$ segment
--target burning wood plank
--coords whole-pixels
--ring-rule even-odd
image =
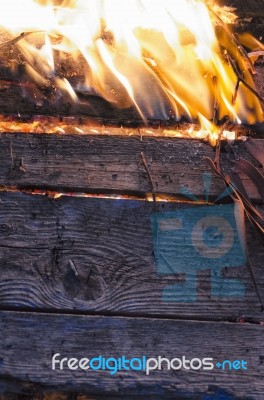
[[[9,2],[0,20],[3,31],[11,36],[12,54],[15,46],[15,58],[20,57],[19,68],[23,75],[19,79],[25,99],[35,105],[35,111],[48,102],[59,109],[62,103],[66,100],[70,107],[92,114],[93,102],[84,101],[84,92],[101,97],[104,107],[111,113],[113,109],[122,115],[129,108],[134,110],[130,119],[146,121],[150,119],[179,121],[182,117],[191,120],[198,120],[204,129],[210,132],[209,139],[215,145],[219,131],[215,125],[226,119],[239,124],[243,121],[253,124],[264,120],[260,102],[264,99],[255,88],[251,73],[255,71],[251,61],[237,39],[219,16],[220,8],[212,9],[200,1],[189,2],[182,0],[179,4],[168,0],[151,6],[147,1],[142,4],[134,0],[125,9],[122,1],[112,3],[106,0],[100,5],[95,2],[91,5],[81,0],[50,6],[28,0],[20,14],[19,27],[14,24],[11,14],[14,4]],[[19,78],[18,69],[13,56],[9,52],[6,56],[7,65],[12,58],[12,69]],[[33,18],[29,21],[27,17],[27,8],[31,3]],[[9,42],[4,40],[2,48],[6,48]],[[223,8],[223,18],[231,13],[224,14]],[[41,32],[31,33],[34,29]],[[132,18],[126,18],[128,12]]]

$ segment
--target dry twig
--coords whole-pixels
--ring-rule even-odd
[[[255,68],[248,54],[244,48],[233,33],[232,33],[228,27],[217,13],[207,4],[207,6],[210,11],[218,21],[220,25],[224,30],[230,40],[229,44],[233,44],[238,51],[242,57],[248,64],[250,68],[252,73],[255,74],[256,72]]]
[[[248,84],[241,74],[232,58],[227,54],[228,61],[229,61],[237,77],[239,82],[243,83],[243,85],[253,93],[260,101],[264,103],[264,99],[252,86]]]
[[[154,203],[155,210],[157,210],[156,196],[156,192],[154,184],[149,168],[143,152],[141,152],[141,158],[146,171],[151,185],[153,201]]]
[[[219,158],[220,156],[220,146],[214,161],[209,158],[206,159],[215,175],[221,178],[224,182],[226,186],[230,188],[232,192],[231,196],[234,201],[238,201],[243,207],[245,214],[250,222],[257,228],[262,235],[264,234],[264,230],[258,221],[264,222],[263,217],[247,198],[243,195],[228,177],[221,171]],[[250,275],[258,298],[262,308],[264,311],[264,305],[260,293],[255,275],[246,244],[246,228],[244,225],[245,250],[247,258],[247,264]]]
[[[17,44],[20,40],[24,39],[29,36],[33,34],[40,33],[44,33],[44,31],[35,31],[31,32],[23,32],[17,37],[11,40],[1,43],[0,44],[0,48],[5,48],[3,47],[11,46]]]

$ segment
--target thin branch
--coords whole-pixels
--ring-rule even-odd
[[[21,40],[26,38],[27,37],[37,33],[43,33],[46,31],[35,31],[31,32],[24,32],[22,33],[17,37],[11,40],[1,43],[0,44],[0,48],[4,48],[5,47],[14,45],[20,41]]]
[[[222,126],[220,130],[219,131],[218,136],[218,140],[216,146],[216,150],[214,162],[218,170],[220,170],[220,160],[221,144],[221,140],[223,133],[230,121],[229,116],[228,118]]]
[[[264,99],[252,86],[248,84],[241,74],[232,58],[227,54],[228,59],[239,81],[253,93],[260,101],[264,103]]]
[[[156,192],[154,184],[149,168],[145,157],[143,152],[141,152],[141,158],[146,171],[151,185],[153,201],[154,203],[155,210],[157,210],[156,196]]]
[[[219,109],[219,87],[218,80],[217,76],[214,76],[213,78],[214,88],[215,86],[214,101],[214,108],[213,123],[215,126],[218,121]]]
[[[207,6],[210,11],[218,21],[227,34],[231,41],[236,47],[238,51],[239,51],[241,55],[248,63],[250,67],[252,73],[255,74],[256,72],[255,68],[248,54],[244,48],[233,33],[230,30],[221,18],[212,8],[207,2]]]
[[[252,204],[251,202],[246,199],[243,195],[227,176],[225,176],[219,167],[216,162],[207,157],[206,160],[209,164],[213,172],[219,177],[223,180],[226,186],[231,188],[233,193],[231,196],[233,200],[239,201],[242,206],[247,217],[252,224],[263,233],[263,229],[257,221],[256,217],[263,221],[262,216]],[[264,304],[262,301],[261,295],[258,286],[254,271],[251,263],[250,258],[248,251],[246,237],[246,228],[244,225],[245,233],[244,231],[245,244],[244,242],[247,258],[247,266],[250,273],[253,284],[258,298],[261,305],[261,309],[264,310]]]
[[[240,78],[238,78],[235,89],[234,94],[232,100],[232,105],[235,106],[237,98],[239,88],[241,80],[240,82]]]

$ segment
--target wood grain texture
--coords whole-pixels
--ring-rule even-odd
[[[0,307],[7,309],[50,310],[91,313],[105,313],[121,315],[165,315],[184,318],[222,320],[236,320],[242,318],[252,321],[261,321],[263,317],[247,267],[222,268],[222,276],[228,279],[236,279],[245,284],[246,294],[240,298],[225,297],[211,298],[211,285],[214,280],[210,270],[193,271],[189,282],[196,287],[197,298],[194,302],[170,301],[164,300],[162,296],[164,288],[173,284],[184,284],[184,270],[163,274],[159,274],[153,251],[154,236],[151,230],[150,216],[154,211],[152,202],[129,200],[112,200],[108,199],[63,197],[58,200],[52,200],[44,196],[30,195],[19,193],[0,193]],[[261,293],[264,299],[264,279],[263,272],[264,246],[256,232],[249,230],[248,242],[254,269]],[[189,204],[160,202],[157,211],[181,210],[193,206]],[[181,258],[183,244],[179,242],[176,250]]]
[[[14,186],[20,189],[31,188],[35,189],[39,188],[60,191],[73,191],[91,193],[120,193],[127,194],[131,193],[144,195],[151,191],[151,185],[142,161],[141,152],[144,153],[154,184],[157,193],[172,194],[177,196],[181,195],[181,188],[186,185],[189,191],[198,196],[204,196],[202,172],[210,172],[210,168],[204,157],[214,158],[214,150],[209,144],[194,140],[189,140],[140,136],[114,136],[122,133],[122,129],[112,128],[109,135],[103,134],[86,135],[6,134],[0,134],[0,186]],[[224,170],[230,170],[229,155],[231,160],[238,157],[254,161],[242,143],[238,143],[233,148],[235,155],[229,154],[230,148],[223,152],[222,165]],[[214,197],[218,196],[224,188],[222,180],[213,177],[210,196]],[[251,199],[259,200],[259,195],[256,189],[246,177],[241,177]],[[264,147],[263,142],[259,140],[260,145]],[[123,130],[124,135],[130,130]]]
[[[147,398],[163,398],[202,400],[207,395],[218,392],[231,393],[233,399],[262,400],[264,391],[263,336],[263,326],[246,324],[210,323],[136,318],[92,317],[30,313],[0,312],[0,336],[1,340],[0,357],[0,391],[5,391],[11,384],[26,393],[36,387],[45,386],[51,388],[82,392],[87,391],[91,394],[119,395],[128,398],[132,395]],[[212,357],[214,362],[239,359],[248,362],[248,371],[222,371],[216,368],[211,371],[188,371],[184,370],[174,371],[170,370],[154,371],[147,376],[143,371],[118,371],[116,375],[111,376],[108,371],[71,371],[67,369],[51,371],[51,358],[54,353],[60,353],[62,357],[91,358],[101,355],[105,357],[119,357],[124,355],[128,358],[139,357],[156,357],[160,355],[170,359],[184,355],[188,358],[201,357]]]

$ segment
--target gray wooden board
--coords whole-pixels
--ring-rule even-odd
[[[0,361],[0,388],[2,392],[11,386],[15,389],[23,388],[25,393],[35,387],[39,388],[43,385],[52,388],[74,391],[87,391],[91,394],[97,393],[122,396],[136,395],[145,398],[162,398],[185,399],[204,399],[207,393],[231,393],[234,399],[252,400],[257,399],[262,400],[264,392],[263,336],[264,326],[249,324],[213,323],[156,319],[86,316],[54,315],[35,313],[0,312]],[[63,369],[51,370],[51,359],[54,353],[60,353],[62,357],[91,358],[101,356],[107,358],[124,356],[128,359],[145,356],[148,358],[161,356],[169,359],[186,357],[186,359],[212,357],[214,364],[229,359],[247,361],[248,370],[223,370],[216,368],[212,370],[187,371],[183,369],[176,371],[168,371],[165,363],[162,370],[151,371],[148,376],[142,371],[120,371],[111,376],[108,371],[86,371]]]
[[[150,217],[154,210],[152,202],[131,200],[65,197],[58,200],[52,200],[44,196],[15,193],[0,193],[0,307],[7,309],[14,308],[22,309],[49,310],[127,315],[166,315],[183,318],[235,320],[244,316],[248,320],[262,321],[263,317],[247,267],[222,268],[222,276],[228,279],[236,279],[245,284],[246,294],[238,299],[225,295],[217,299],[211,297],[211,285],[214,279],[210,269],[191,272],[190,283],[196,286],[197,300],[187,303],[185,299],[168,301],[162,297],[163,289],[172,284],[184,284],[185,268],[179,271],[174,269],[171,273],[160,273],[153,252],[154,235],[151,230]],[[263,271],[264,249],[263,243],[256,232],[250,228],[248,238],[252,262],[262,297],[264,297],[264,280]],[[158,211],[181,211],[192,204],[162,202],[158,204]],[[174,254],[179,254],[179,262],[185,255],[185,248],[179,235],[179,242],[173,250]],[[194,261],[191,255],[188,264]]]
[[[129,129],[109,128],[110,135],[85,135],[9,134],[0,134],[0,186],[14,186],[20,188],[41,188],[62,191],[75,191],[95,193],[139,193],[143,194],[151,191],[151,186],[141,158],[141,151],[144,154],[157,192],[168,194],[180,195],[182,186],[187,186],[189,191],[198,196],[204,196],[202,172],[210,172],[209,166],[204,157],[214,158],[214,150],[209,144],[194,140],[187,140],[172,138],[143,137],[135,136],[120,136],[119,134],[129,135]],[[218,196],[224,188],[223,182],[217,178],[213,177],[210,196]],[[237,158],[241,157],[253,161],[242,142],[233,146]],[[251,199],[259,200],[259,195],[255,188],[246,177],[241,177]],[[228,169],[227,152],[222,159],[222,165],[224,169]],[[264,147],[264,141],[258,140],[259,144]],[[230,158],[234,160],[234,156],[230,154]]]

